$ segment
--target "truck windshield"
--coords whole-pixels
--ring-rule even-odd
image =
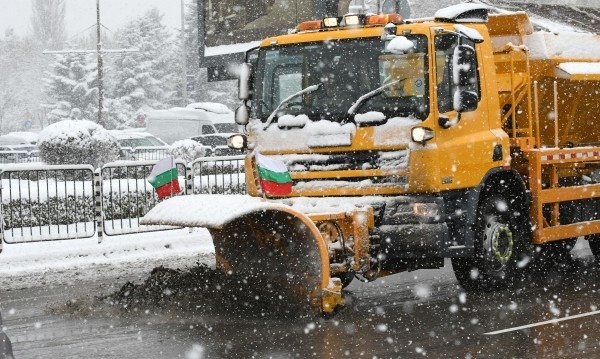
[[[429,111],[429,93],[427,83],[428,69],[427,52],[427,38],[423,35],[408,35],[407,39],[414,43],[414,47],[405,53],[392,53],[386,49],[386,42],[378,38],[343,40],[269,47],[260,50],[255,80],[252,107],[252,116],[265,121],[284,99],[312,85],[321,85],[318,90],[306,94],[281,107],[278,114],[307,115],[313,120],[324,119],[335,121],[345,121],[351,119],[354,114],[375,111],[381,112],[388,117],[400,116],[424,119]],[[382,89],[374,95],[363,96],[377,89]]]

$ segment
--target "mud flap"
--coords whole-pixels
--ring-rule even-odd
[[[330,278],[328,257],[325,244],[318,230],[311,220],[302,214],[294,211],[278,209],[261,209],[236,218],[219,229],[208,228],[214,240],[217,267],[228,273],[238,276],[253,284],[267,300],[286,307],[300,309],[306,307],[318,312],[332,312],[341,302],[341,282],[336,278]]]

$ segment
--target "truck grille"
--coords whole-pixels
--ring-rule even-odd
[[[333,187],[346,184],[359,182],[363,185],[390,186],[402,185],[407,183],[407,171],[409,160],[409,150],[382,151],[365,151],[349,153],[330,153],[274,155],[273,157],[284,162],[295,180],[295,187],[303,189],[309,182],[312,186],[325,187]]]

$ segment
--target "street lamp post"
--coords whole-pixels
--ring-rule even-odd
[[[182,53],[182,88],[183,106],[187,105],[188,96],[187,89],[187,61],[185,35],[185,19],[184,0],[181,0],[181,31]]]
[[[96,0],[97,21],[96,25],[97,33],[97,60],[98,64],[97,67],[98,89],[98,124],[104,127],[103,114],[103,97],[104,93],[103,84],[103,68],[102,47],[101,34],[100,11],[100,0]]]

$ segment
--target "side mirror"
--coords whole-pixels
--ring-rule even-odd
[[[453,56],[453,81],[455,85],[461,86],[469,86],[476,75],[477,64],[476,61],[475,51],[472,46],[464,45],[460,45],[455,48]]]
[[[252,73],[252,66],[248,63],[243,63],[240,68],[240,72],[238,82],[238,95],[239,99],[244,100],[248,100],[250,96],[250,81]]]
[[[249,121],[249,110],[246,104],[243,104],[236,109],[235,114],[235,122],[239,125],[247,125]]]
[[[479,100],[478,95],[474,92],[466,90],[457,90],[454,95],[453,104],[454,110],[458,112],[458,113],[474,111],[477,107]]]
[[[457,87],[454,93],[453,100],[453,109],[459,113],[473,111],[478,107],[479,97],[478,93],[473,91],[473,85],[477,78],[477,64],[475,50],[472,46],[466,45],[459,45],[454,49],[453,60],[453,82]]]
[[[242,150],[246,148],[247,148],[247,137],[244,135],[240,134],[236,134],[229,137],[228,136],[227,143],[228,147],[234,149]]]

